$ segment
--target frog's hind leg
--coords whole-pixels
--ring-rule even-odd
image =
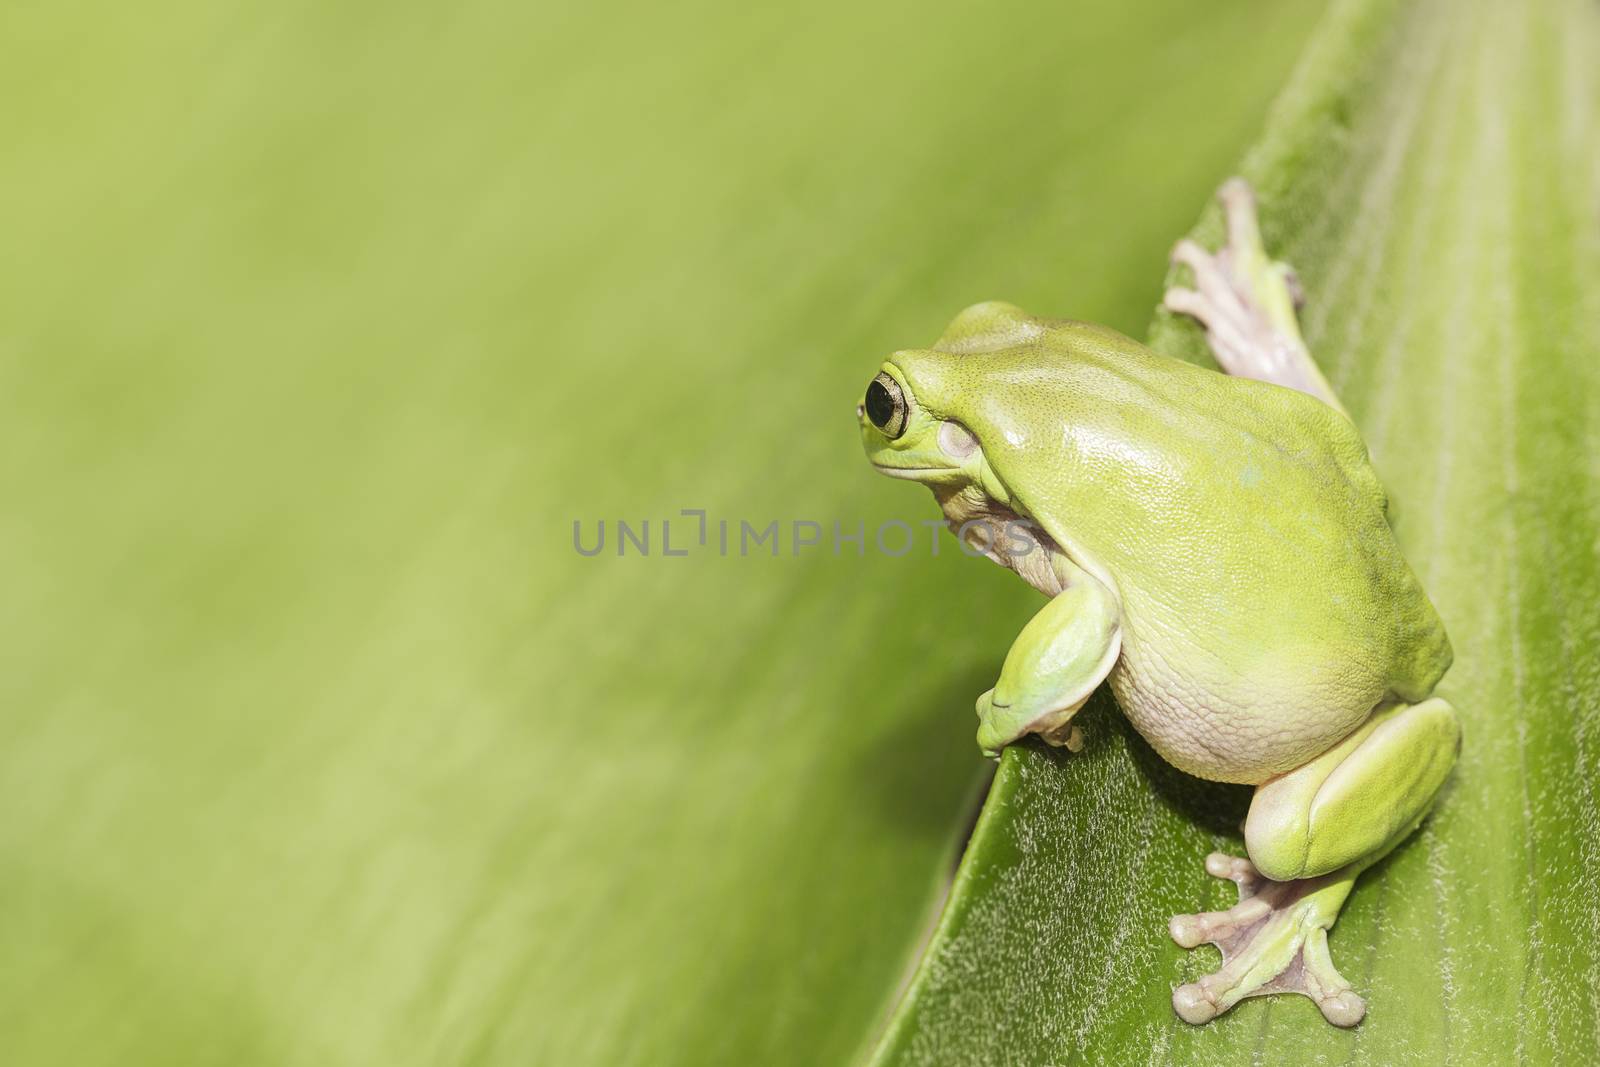
[[[1295,309],[1304,301],[1292,268],[1268,258],[1259,232],[1254,194],[1246,182],[1233,177],[1218,191],[1226,219],[1227,243],[1214,254],[1188,239],[1179,242],[1172,253],[1173,262],[1188,266],[1194,274],[1196,288],[1173,287],[1166,291],[1163,303],[1169,310],[1194,317],[1205,327],[1209,344],[1220,366],[1231,375],[1254,378],[1294,388],[1314,396],[1342,411],[1334,392],[1314,362],[1300,332]]]
[[[1185,948],[1213,942],[1224,954],[1221,969],[1174,991],[1173,1004],[1180,1017],[1193,1024],[1205,1023],[1246,997],[1294,991],[1314,999],[1329,1023],[1349,1027],[1364,1017],[1365,1003],[1333,966],[1326,938],[1359,874],[1408,837],[1425,816],[1456,759],[1461,732],[1453,709],[1443,699],[1433,698],[1417,704],[1382,706],[1360,727],[1323,756],[1257,787],[1244,830],[1250,861],[1215,853],[1206,860],[1207,872],[1237,882],[1240,902],[1226,911],[1174,916],[1168,927],[1174,940]]]

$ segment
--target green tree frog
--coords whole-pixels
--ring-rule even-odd
[[[1010,647],[995,685],[977,700],[979,746],[990,755],[1027,734],[1076,748],[1073,717],[1100,683],[1107,681],[1132,724],[1164,759],[1194,776],[1256,787],[1243,830],[1247,859],[1212,853],[1206,871],[1238,883],[1240,903],[1225,911],[1175,916],[1168,929],[1180,946],[1216,943],[1225,960],[1219,971],[1174,990],[1174,1009],[1187,1023],[1205,1023],[1247,996],[1290,991],[1309,995],[1336,1026],[1355,1026],[1367,1008],[1331,961],[1326,937],[1357,877],[1417,828],[1457,758],[1461,734],[1454,709],[1432,693],[1453,657],[1444,626],[1390,531],[1384,493],[1361,438],[1308,352],[1297,323],[1298,282],[1264,251],[1251,188],[1234,178],[1221,189],[1228,240],[1216,254],[1184,240],[1173,256],[1193,272],[1196,287],[1168,290],[1165,306],[1200,321],[1224,374],[1160,355],[1105,327],[1032,316],[1005,302],[979,304],[961,313],[931,348],[897,351],[884,360],[857,407],[861,437],[871,463],[885,475],[926,485],[962,538],[1050,598]]]

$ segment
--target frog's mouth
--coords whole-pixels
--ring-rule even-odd
[[[892,478],[923,482],[939,480],[960,472],[961,468],[947,464],[891,465],[873,461],[872,466],[880,473]]]

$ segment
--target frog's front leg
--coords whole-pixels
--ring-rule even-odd
[[[1343,411],[1333,391],[1313,360],[1298,327],[1296,308],[1303,300],[1292,268],[1268,258],[1259,232],[1254,194],[1242,179],[1232,178],[1218,192],[1226,215],[1227,244],[1214,255],[1187,238],[1173,249],[1173,261],[1190,267],[1197,289],[1174,287],[1165,292],[1164,304],[1170,310],[1197,318],[1206,329],[1208,341],[1221,368],[1231,375],[1254,378],[1294,388],[1314,396]]]
[[[1326,937],[1358,875],[1391,850],[1417,827],[1456,760],[1461,732],[1453,708],[1439,697],[1418,704],[1381,707],[1365,724],[1330,751],[1303,766],[1257,787],[1244,828],[1249,861],[1215,853],[1206,859],[1207,872],[1237,882],[1240,902],[1226,911],[1175,916],[1169,925],[1172,938],[1187,949],[1209,941],[1222,950],[1223,966],[1213,974],[1174,990],[1173,1004],[1180,1017],[1193,1024],[1205,1023],[1246,997],[1279,992],[1299,992],[1314,1000],[1330,1023],[1349,1027],[1361,1021],[1366,1005],[1332,964]]]
[[[986,755],[994,756],[1005,745],[1029,733],[1038,733],[1048,742],[1075,750],[1082,745],[1080,734],[1070,721],[1111,669],[1120,653],[1120,607],[1112,591],[1088,573],[1059,557],[1051,562],[1064,587],[1025,626],[1007,654],[998,683],[976,701],[980,724],[976,740]]]

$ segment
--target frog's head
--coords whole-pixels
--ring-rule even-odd
[[[1040,391],[1036,345],[1051,326],[1008,304],[987,302],[965,310],[932,348],[897,351],[884,360],[856,406],[860,432],[869,461],[884,475],[928,485],[954,531],[978,551],[1012,570],[1049,596],[1062,589],[1054,558],[1061,550],[1039,525],[1016,489],[1035,490],[1034,465],[1049,463],[1047,439],[1059,435],[1059,399]]]
[[[942,504],[956,496],[971,501],[988,500],[1011,512],[1018,508],[1012,494],[987,460],[984,437],[992,434],[1014,447],[1028,417],[1025,393],[995,361],[983,359],[983,355],[1024,346],[1044,332],[1045,326],[1013,305],[994,302],[974,306],[961,314],[932,348],[897,351],[884,360],[856,407],[863,445],[874,468],[889,476],[928,484]]]
[[[883,474],[936,487],[936,495],[958,491],[981,480],[985,465],[979,440],[947,407],[939,405],[940,397],[932,386],[940,376],[919,373],[930,369],[927,356],[936,354],[904,350],[888,357],[868,385],[857,409],[864,448],[872,465]]]

